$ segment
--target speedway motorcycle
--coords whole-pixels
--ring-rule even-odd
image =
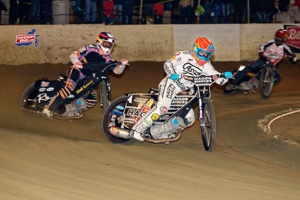
[[[206,151],[212,151],[214,147],[216,132],[216,122],[214,108],[211,98],[211,85],[215,82],[218,77],[224,75],[215,75],[211,76],[201,76],[193,78],[189,77],[187,78],[194,83],[194,93],[179,94],[173,99],[170,107],[166,114],[157,117],[153,122],[152,126],[146,130],[142,136],[146,142],[155,143],[167,143],[178,141],[182,135],[182,129],[180,125],[188,112],[198,105],[198,115],[202,137],[203,146]],[[136,140],[132,138],[130,132],[135,123],[145,114],[151,110],[155,106],[158,99],[158,90],[151,88],[148,93],[128,93],[116,99],[109,105],[104,114],[102,124],[103,132],[110,142],[121,144],[133,144]],[[158,135],[156,130],[161,130],[160,127],[170,125],[174,126],[172,134],[168,134],[163,132]]]
[[[234,94],[238,92],[241,92],[245,94],[254,93],[258,90],[259,90],[261,95],[263,99],[269,98],[271,94],[274,86],[275,76],[274,78],[276,67],[269,62],[266,62],[262,67],[253,72],[249,72],[245,77],[237,86],[237,88],[232,88],[232,83],[231,85],[230,80],[226,85],[223,90],[224,93],[230,95]],[[238,71],[242,71],[246,66],[240,66],[239,69],[232,71],[233,79],[235,75]]]
[[[78,82],[75,89],[68,98],[69,101],[64,105],[60,106],[53,114],[53,117],[64,119],[79,119],[83,116],[83,112],[87,110],[88,108],[84,99],[93,91],[99,88],[99,94],[100,106],[105,110],[109,105],[111,101],[111,91],[109,77],[109,73],[120,63],[114,62],[112,63],[90,63],[84,67],[90,70],[91,74]],[[60,75],[57,80],[49,80],[46,78],[39,79],[29,85],[25,90],[21,98],[21,109],[39,114],[42,114],[42,110],[61,88],[65,86],[65,82],[67,79],[67,75]],[[69,113],[74,113],[74,115],[67,114]]]

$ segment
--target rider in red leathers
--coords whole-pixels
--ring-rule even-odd
[[[259,59],[252,63],[241,71],[239,71],[235,74],[234,78],[231,83],[230,88],[232,89],[236,89],[238,84],[240,83],[247,74],[247,73],[252,72],[259,68],[260,68],[268,61],[274,66],[278,66],[283,60],[285,56],[289,57],[291,63],[296,63],[297,59],[296,55],[294,54],[286,43],[287,37],[288,39],[288,34],[286,30],[280,29],[276,31],[274,39],[267,42],[263,44],[259,47]],[[275,80],[274,84],[278,84],[281,79],[281,77],[277,70],[275,70]]]
[[[153,108],[146,114],[136,123],[132,129],[131,133],[131,137],[141,142],[143,141],[142,134],[151,126],[154,120],[158,119],[159,116],[167,112],[171,104],[172,99],[178,94],[182,92],[186,92],[187,90],[191,93],[193,93],[193,83],[183,77],[197,77],[202,74],[207,75],[221,75],[211,64],[209,60],[212,55],[214,51],[214,47],[212,43],[209,39],[204,37],[200,38],[197,38],[193,45],[193,51],[180,51],[174,56],[168,60],[164,64],[164,69],[166,76],[159,84],[159,93],[157,105]],[[194,112],[192,108],[182,121],[184,121],[183,128],[190,126],[194,123],[195,119]],[[228,79],[232,77],[232,72],[224,72],[224,78],[219,76],[215,83],[222,85],[226,83]],[[169,130],[162,130],[161,132],[165,134]],[[157,135],[156,138],[160,138]]]
[[[81,48],[75,51],[70,55],[70,59],[73,65],[69,68],[67,72],[68,78],[65,85],[51,100],[48,105],[46,105],[42,113],[50,118],[52,116],[54,111],[60,106],[66,103],[71,93],[75,88],[79,80],[84,78],[93,72],[87,68],[90,63],[110,63],[115,62],[110,54],[116,39],[115,39],[113,35],[108,32],[101,32],[98,36],[97,40],[95,44],[85,45]],[[95,106],[97,98],[96,97],[96,92],[94,89],[85,99],[87,107],[90,108]],[[121,62],[121,64],[116,66],[113,71],[116,74],[121,74],[124,70],[125,66],[129,63],[124,58]],[[79,117],[82,113],[73,113],[71,114]]]

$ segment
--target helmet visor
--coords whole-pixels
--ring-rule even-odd
[[[198,57],[208,58],[210,54],[207,53],[202,51],[198,51],[197,54]]]
[[[105,48],[111,49],[113,45],[113,43],[107,41],[103,41],[102,46]]]

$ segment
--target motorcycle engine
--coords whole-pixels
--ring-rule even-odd
[[[239,89],[243,91],[250,91],[250,92],[257,88],[258,88],[259,84],[259,80],[257,78],[253,78],[247,81],[242,82],[239,86]]]

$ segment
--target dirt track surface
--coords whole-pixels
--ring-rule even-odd
[[[204,152],[198,123],[184,131],[182,138],[174,143],[166,144],[136,143],[130,146],[116,145],[109,142],[102,133],[101,126],[103,111],[99,106],[87,112],[80,121],[66,121],[55,119],[48,119],[20,110],[20,97],[27,86],[38,78],[56,79],[60,73],[66,73],[67,65],[49,65],[0,66],[1,111],[0,148],[0,199],[7,200],[94,200],[98,199],[111,200],[154,199],[161,200],[194,200],[205,199],[218,200],[222,199],[239,200],[299,200],[300,196],[300,114],[296,113],[280,117],[269,124],[272,119],[287,113],[300,110],[300,97],[299,84],[300,64],[292,65],[286,60],[279,68],[282,75],[282,81],[274,90],[269,99],[262,99],[259,93],[245,95],[240,93],[232,96],[226,96],[218,85],[213,88],[212,98],[214,103],[217,121],[217,138],[214,152]],[[113,99],[127,92],[147,92],[150,87],[156,87],[163,75],[162,63],[135,62],[131,64],[122,76],[111,76]],[[223,63],[214,62],[214,66],[220,71],[236,69],[240,63],[229,62]]]

